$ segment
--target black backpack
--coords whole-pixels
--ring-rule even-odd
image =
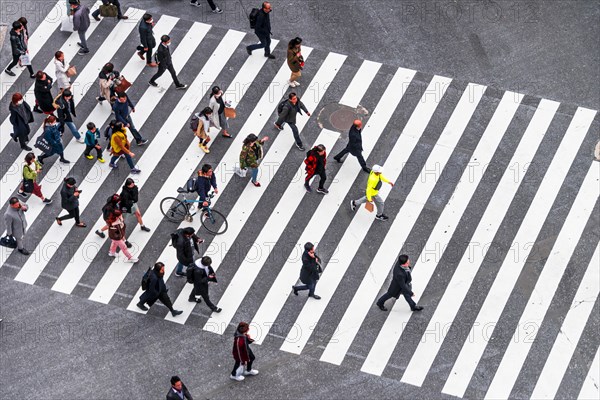
[[[196,114],[192,114],[192,116],[190,122],[190,127],[195,133],[198,129],[199,123],[199,118]]]
[[[283,110],[283,108],[288,101],[288,99],[283,100],[278,106],[277,109],[278,114],[281,114]]]
[[[194,271],[195,267],[193,266],[189,266],[186,271],[186,279],[188,283],[193,284],[194,282]]]
[[[196,188],[197,177],[192,177],[194,178],[190,178],[186,183],[186,184],[185,188],[188,193],[191,193],[195,192]]]
[[[248,16],[249,21],[251,30],[252,29],[255,29],[256,27],[257,18],[260,11],[261,10],[257,8],[253,8]]]
[[[179,234],[179,230],[175,231],[176,232],[171,233],[171,246],[176,247],[177,242]]]
[[[141,289],[144,291],[148,290],[149,286],[150,279],[151,267],[149,267],[145,274],[143,276],[141,282]]]
[[[102,215],[105,222],[108,221],[114,210],[114,209],[111,204],[105,204],[102,208]]]

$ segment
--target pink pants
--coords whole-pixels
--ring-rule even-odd
[[[119,247],[124,255],[129,259],[133,257],[132,256],[129,252],[126,245],[124,240],[120,240],[112,240],[109,252],[114,254],[116,251],[117,247]]]

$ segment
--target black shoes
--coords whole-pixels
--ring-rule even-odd
[[[148,311],[148,307],[146,307],[143,303],[139,302],[136,305],[137,307],[143,311]]]
[[[381,215],[376,215],[376,217],[375,218],[382,221],[386,221],[390,218],[384,214],[379,214]]]
[[[298,291],[296,287],[294,286],[292,286],[293,291],[294,295],[298,296],[296,295],[298,295]]]
[[[248,55],[252,55],[252,51],[247,48],[246,48]]]
[[[351,200],[350,205],[351,210],[354,211],[356,210],[356,205],[354,200]]]
[[[149,85],[154,87],[158,87],[158,84],[156,82],[150,81],[149,80]]]
[[[183,311],[179,310],[172,310],[171,313],[173,317],[177,316],[183,313]]]
[[[59,161],[62,163],[66,164],[70,164],[70,161],[63,158],[62,157]]]
[[[413,308],[411,308],[411,311],[415,312],[416,311],[420,311],[424,309],[424,307],[420,306],[416,305],[418,306],[416,306]]]
[[[320,300],[321,298],[321,297],[315,294],[307,296],[310,297],[311,297],[315,299],[316,300]]]
[[[24,249],[18,249],[18,252],[26,256],[30,255],[31,253],[23,248]]]
[[[304,144],[300,144],[296,143],[296,146],[299,150],[304,151],[305,149],[303,145]]]
[[[180,84],[175,86],[176,88],[177,89],[182,90],[187,88],[188,86],[185,84]]]
[[[3,71],[8,75],[13,77],[17,75],[16,74],[10,70],[6,69]]]
[[[131,248],[132,248],[132,244],[126,240],[125,243],[125,244],[128,249]]]
[[[21,149],[27,151],[32,151],[32,148],[26,145],[24,146],[22,146]]]
[[[198,304],[202,302],[201,298],[188,298],[189,303],[190,302],[193,302],[198,303]]]
[[[106,237],[104,233],[102,231],[98,230],[96,230],[95,233],[97,235],[101,238],[104,239]]]
[[[143,139],[141,140],[136,142],[136,143],[138,146],[142,146],[146,144],[147,142],[148,144],[148,140],[147,139]]]
[[[267,55],[264,56],[267,57],[269,59],[275,59],[275,56],[271,54]]]
[[[179,277],[185,277],[186,275],[186,274],[182,272],[180,273],[176,272],[175,275]]]
[[[221,308],[217,307],[211,310],[216,313],[220,313],[222,310]]]
[[[371,171],[371,169],[367,167],[363,167],[362,170],[367,173],[370,173]]]
[[[388,309],[382,304],[376,303],[378,304],[376,304],[379,309],[383,311],[388,311]]]
[[[316,191],[321,194],[325,195],[329,193],[329,191],[327,189],[323,188],[318,188]]]
[[[140,228],[141,230],[145,232],[149,232],[151,231],[150,228],[149,228],[144,225],[143,224]]]
[[[343,161],[339,158],[334,157],[334,160],[338,162],[339,163],[343,163]]]

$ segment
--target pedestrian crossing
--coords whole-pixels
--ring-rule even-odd
[[[157,80],[158,88],[146,85],[153,71],[136,55],[137,23],[146,10],[129,7],[125,12],[129,20],[92,22],[87,36],[99,43],[73,82],[80,132],[90,120],[103,127],[111,117],[110,105],[95,103],[98,71],[109,60],[134,86],[127,92],[136,105],[132,122],[149,143],[134,150],[141,174],[132,176],[140,190],[140,204],[147,233],[128,220],[128,238],[140,262],[132,266],[121,257],[109,258],[106,241],[93,232],[105,225],[99,209],[109,195],[120,190],[129,173],[123,162],[117,170],[81,158],[83,146],[65,134],[65,156],[72,164],[47,161],[41,182],[44,194],[59,203],[47,207],[37,199],[29,199],[27,247],[33,252],[28,258],[0,247],[0,274],[25,283],[146,314],[226,336],[241,319],[249,322],[255,343],[295,354],[311,354],[326,363],[354,368],[371,375],[384,376],[416,386],[431,386],[456,397],[501,398],[553,398],[571,384],[580,398],[599,398],[598,351],[583,364],[574,357],[584,341],[600,346],[597,327],[588,325],[598,298],[600,266],[598,208],[600,165],[590,159],[600,123],[597,111],[412,70],[303,46],[306,65],[299,88],[289,89],[284,40],[271,42],[278,59],[268,60],[258,53],[248,57],[243,48],[255,39],[252,34],[157,14],[154,35],[171,34],[173,63],[178,75],[191,77],[187,91],[175,91],[168,73]],[[369,111],[363,126],[363,154],[369,165],[384,165],[384,175],[396,185],[380,189],[390,221],[377,221],[363,208],[350,212],[349,201],[363,196],[367,176],[351,155],[340,166],[332,158],[347,142],[347,132],[324,128],[321,111],[331,104]],[[205,161],[214,166],[219,192],[212,205],[227,216],[230,229],[222,235],[208,236],[197,219],[177,225],[163,219],[159,204],[164,197],[172,196]],[[193,287],[173,274],[177,259],[168,234],[183,226],[194,226],[205,241],[201,252],[211,257],[220,284],[211,287],[211,300],[224,310],[218,314],[187,300]],[[297,125],[306,147],[323,144],[327,147],[327,195],[307,194],[303,186],[304,154],[295,148],[291,128],[273,129],[278,103],[293,89],[312,115],[299,115]],[[217,83],[238,112],[230,124],[234,139],[225,139],[212,127],[209,155],[202,152],[188,126],[190,115],[208,105],[208,90]],[[413,316],[402,297],[384,314],[373,303],[386,290],[395,259],[403,251],[412,259],[414,300],[426,308]],[[146,312],[137,308],[141,276],[156,260],[165,263],[165,278],[174,307],[184,312],[176,318],[157,305]],[[67,61],[75,57],[77,35],[57,32],[59,23],[48,17],[30,36],[30,56],[53,78],[54,62],[36,56],[43,45],[62,49]],[[290,287],[298,282],[303,244],[315,242],[324,270],[316,289],[322,300],[294,296]],[[233,174],[244,138],[251,133],[267,137],[258,188]],[[80,210],[87,229],[52,222],[60,212],[60,188],[66,176],[75,176],[82,191]],[[4,167],[0,193],[3,209],[20,184],[23,153],[0,134]],[[2,75],[2,98],[6,100],[26,76],[9,77]],[[537,344],[545,343],[541,366],[531,375],[531,358]],[[40,118],[36,117],[33,141],[42,133]],[[3,110],[2,133],[12,128]],[[572,380],[566,370],[573,370],[586,379]],[[65,2],[59,1],[52,10],[59,14]],[[445,262],[453,267],[451,274],[442,273]],[[472,251],[468,243],[480,243],[480,251]],[[574,268],[577,281],[566,283]],[[25,100],[33,104],[32,85]],[[537,334],[544,328],[557,333],[550,335]],[[432,340],[430,332],[446,332]],[[96,30],[107,35],[94,38]],[[458,336],[446,335],[460,328]],[[448,178],[458,168],[455,179]]]

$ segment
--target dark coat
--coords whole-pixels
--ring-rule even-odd
[[[75,186],[69,187],[64,182],[60,193],[61,195],[61,207],[68,211],[76,209],[79,205],[79,198],[74,195],[76,187]]]
[[[157,272],[151,269],[149,276],[148,289],[141,294],[140,298],[140,302],[145,303],[154,303],[159,297],[163,293],[169,292],[164,281],[164,277],[159,276]]]
[[[283,122],[290,124],[296,124],[296,116],[299,112],[301,115],[301,110],[308,114],[308,111],[303,103],[299,99],[296,104],[297,105],[293,105],[289,99],[283,106],[282,112],[280,113],[276,122],[277,126],[281,126]]]
[[[52,154],[61,153],[65,150],[64,149],[61,139],[59,127],[55,125],[47,125],[44,131],[44,137],[50,145],[52,149]]]
[[[302,283],[307,284],[318,281],[319,279],[319,273],[321,270],[321,268],[317,261],[318,257],[315,252],[315,258],[313,258],[307,253],[309,252],[305,250],[302,256],[302,266],[300,274],[300,279]]]
[[[137,185],[131,188],[124,186],[120,194],[120,206],[123,212],[132,213],[131,209],[133,205],[138,202],[139,192]]]
[[[166,400],[181,400],[181,399],[178,394],[175,393],[172,388],[171,388],[167,394],[166,396]],[[185,384],[182,383],[182,392],[184,396],[184,399],[189,400],[193,400],[193,398],[185,385]]]
[[[27,47],[25,43],[25,32],[26,31],[22,30],[19,35],[14,29],[11,29],[10,34],[10,40],[12,55],[15,56],[19,56],[25,54],[27,51]]]
[[[130,114],[130,108],[134,108],[135,106],[128,96],[126,96],[126,100],[123,104],[120,101],[116,100],[113,105],[113,110],[115,114],[115,118],[117,121],[122,123],[126,126],[128,124],[127,119]]]
[[[315,174],[319,173],[325,170],[326,164],[326,159],[327,155],[326,152],[321,156],[318,152],[317,146],[307,152],[307,157],[304,161],[306,168],[307,175],[311,176]]]
[[[159,64],[163,64],[163,67],[167,67],[172,64],[172,59],[169,47],[165,46],[161,43],[158,47],[156,54],[157,59]]]
[[[354,125],[350,128],[349,135],[349,141],[346,148],[348,149],[350,153],[354,155],[363,151],[362,142],[361,130],[357,129]]]
[[[17,106],[13,105],[12,102],[9,104],[10,118],[10,122],[13,127],[13,131],[17,136],[26,137],[29,135],[30,131],[29,123],[34,122],[33,114],[29,105],[24,101],[22,105],[24,107],[27,117],[28,117],[26,122],[21,115],[16,109]]]
[[[217,189],[217,184],[214,172],[210,178],[203,176],[199,176],[196,181],[196,185],[195,190],[198,195],[201,202],[205,201],[211,189],[212,188]]]
[[[388,293],[393,297],[397,298],[401,295],[407,295],[411,296],[413,295],[411,283],[412,280],[411,273],[406,271],[400,264],[398,261],[397,261],[394,267],[392,280],[388,289]]]
[[[258,36],[271,36],[271,30],[270,17],[269,13],[265,13],[261,8],[256,18],[255,33]]]
[[[239,333],[236,328],[234,335],[234,342],[232,352],[233,357],[236,362],[242,363],[246,363],[250,361],[250,357],[249,344],[255,341],[246,334]]]
[[[139,29],[140,39],[141,43],[144,48],[152,48],[156,47],[156,41],[153,34],[153,28],[152,24],[147,23],[146,21],[142,20],[139,25]],[[152,60],[147,60],[148,63]]]
[[[53,101],[53,97],[51,93],[51,89],[53,80],[47,74],[45,80],[36,79],[34,89],[34,93],[36,101],[39,107],[45,112],[54,112],[55,110],[54,106],[52,105]]]
[[[193,270],[194,290],[194,294],[198,296],[201,295],[208,296],[209,285],[209,281],[216,282],[216,278],[209,278],[204,268],[198,266],[194,263]],[[209,275],[214,275],[215,273],[213,268],[209,265]]]
[[[199,240],[198,236],[194,234],[191,237],[191,239],[186,238],[181,229],[177,233],[177,238],[175,243],[175,247],[177,252],[177,258],[180,263],[186,266],[191,265],[194,261],[194,251],[199,252],[198,240]],[[191,246],[193,241],[193,247]]]
[[[57,110],[58,119],[61,125],[64,125],[65,122],[73,122],[73,117],[76,117],[75,106],[72,95],[68,102],[62,95],[56,103],[59,107]]]
[[[90,25],[90,19],[89,17],[90,11],[88,7],[84,5],[80,5],[73,10],[73,25],[74,31],[81,32],[86,32]]]

